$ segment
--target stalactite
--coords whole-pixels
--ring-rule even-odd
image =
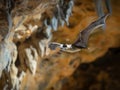
[[[33,75],[35,75],[37,66],[37,59],[36,61],[37,57],[35,56],[34,55],[34,54],[38,56],[36,51],[31,45],[30,48],[26,48],[25,50],[27,58],[26,60],[28,63],[27,64],[29,68]],[[32,55],[32,53],[33,53],[33,54]]]
[[[31,75],[32,73],[32,77],[35,77],[36,73],[41,72],[39,74],[45,78],[46,77],[49,79],[52,74],[57,82],[58,78],[55,76],[58,72],[59,73],[59,77],[62,78],[68,76],[72,73],[73,73],[73,69],[77,68],[78,64],[73,64],[72,68],[69,74],[65,74],[67,73],[66,67],[69,71],[68,67],[70,67],[70,65],[67,65],[64,69],[64,65],[62,62],[62,66],[60,66],[58,71],[55,71],[55,69],[61,61],[54,60],[58,54],[59,53],[61,55],[60,60],[65,57],[61,53],[62,51],[67,52],[75,53],[81,50],[75,47],[73,49],[72,45],[74,44],[68,44],[64,43],[64,44],[53,42],[51,42],[53,38],[53,32],[61,32],[57,29],[60,27],[63,27],[66,22],[66,27],[70,26],[69,21],[69,19],[72,14],[72,12],[74,4],[74,0],[22,0],[4,0],[7,2],[6,7],[4,7],[6,11],[6,19],[8,23],[8,32],[5,38],[2,39],[0,43],[0,79],[3,74],[4,74],[3,70],[4,71],[9,75],[9,80],[10,84],[5,84],[7,85],[1,86],[5,89],[18,90],[21,88],[21,84],[25,76],[29,75],[28,73],[29,71]],[[48,83],[46,80],[45,82],[41,81],[42,83],[39,87],[42,88],[40,87],[46,88],[53,84],[48,79]],[[63,70],[65,70],[64,74],[61,74],[61,67],[63,67]],[[72,60],[66,60],[67,64],[68,63]],[[0,5],[0,11],[2,7],[3,8],[2,4],[1,4]],[[52,60],[46,59],[50,56]],[[54,55],[53,54],[52,56],[52,52],[58,53]],[[0,3],[3,3],[5,1],[0,1]],[[108,2],[107,4],[107,8],[109,8]],[[49,71],[49,70],[54,73],[47,72]],[[5,78],[5,82],[8,82]],[[58,86],[54,86],[55,89]],[[42,73],[44,72],[42,71],[48,71],[46,72]],[[40,77],[41,80],[44,79]],[[60,86],[58,89],[61,87],[61,83]],[[46,84],[50,83],[50,85]],[[107,10],[110,11],[112,10]]]

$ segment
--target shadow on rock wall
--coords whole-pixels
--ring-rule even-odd
[[[84,63],[79,66],[73,75],[69,78],[68,82],[65,83],[62,90],[120,90],[120,47],[116,48],[110,48],[104,56],[97,58],[94,62],[87,64],[89,63]]]

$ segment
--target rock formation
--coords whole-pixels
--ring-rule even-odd
[[[86,27],[92,22],[98,18],[95,9],[95,5],[93,1],[89,0],[83,1],[85,0],[28,0],[1,0],[0,3],[0,90],[61,90],[63,84],[68,77],[72,75],[79,65],[84,62],[90,62],[94,60],[98,57],[104,54],[109,47],[117,45],[116,42],[113,42],[115,40],[119,40],[111,37],[112,42],[107,39],[105,39],[112,31],[107,34],[99,29],[94,33],[90,39],[88,44],[88,48],[80,51],[80,52],[71,53],[62,51],[58,48],[52,51],[49,47],[49,42],[69,43],[73,43],[77,36],[80,31]],[[104,44],[104,47],[101,46]],[[106,28],[109,29],[111,28]],[[102,32],[102,37],[101,35]]]

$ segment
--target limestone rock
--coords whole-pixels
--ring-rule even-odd
[[[72,53],[64,52],[57,48],[55,50],[51,50],[48,46],[50,42],[69,43],[73,43],[77,36],[80,31],[86,27],[98,17],[95,11],[95,6],[93,0],[74,0],[74,4],[72,0],[10,0],[13,7],[11,7],[12,11],[11,10],[12,21],[14,29],[12,31],[12,37],[6,41],[3,39],[10,33],[8,28],[9,24],[6,15],[6,11],[5,13],[6,8],[4,2],[5,0],[1,0],[0,3],[0,77],[1,75],[0,82],[0,89],[9,90],[67,90],[70,86],[74,87],[73,84],[77,85],[75,80],[71,79],[72,75],[80,75],[74,71],[83,63],[89,63],[95,60],[99,57],[103,55],[107,51],[109,47],[114,47],[120,45],[119,40],[120,40],[119,35],[120,35],[119,26],[119,12],[119,5],[115,7],[115,3],[113,0],[112,2],[114,6],[113,11],[114,13],[112,17],[108,20],[106,30],[104,32],[99,29],[91,35],[89,41],[87,49],[82,50],[79,52]],[[100,71],[100,75],[96,76],[97,80],[100,81],[104,79],[108,78],[108,73]],[[83,83],[81,77],[87,77],[82,74],[80,78],[80,84],[82,87]],[[91,90],[95,88],[100,85],[99,83],[90,87]],[[3,61],[7,58],[11,60]],[[71,84],[67,85],[66,86],[66,82]],[[90,72],[92,69],[90,66]],[[6,71],[6,66],[7,68],[8,71]],[[115,0],[118,2],[120,0]],[[86,73],[88,72],[81,72]],[[70,79],[71,81],[67,80]]]

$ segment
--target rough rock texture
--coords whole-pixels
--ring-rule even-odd
[[[87,51],[80,52],[80,56],[82,57],[83,64],[82,62],[80,65],[70,77],[66,79],[61,90],[119,90],[120,88],[120,69],[119,65],[120,59],[120,23],[118,23],[120,19],[120,15],[119,11],[120,9],[119,4],[120,6],[120,1],[117,0],[115,3],[113,0],[110,1],[112,1],[112,5],[113,11],[111,18],[107,21],[107,30],[99,36],[100,33],[96,34],[98,33],[92,35],[90,41],[90,43],[89,48],[91,45],[91,47],[96,50],[91,52]],[[97,55],[101,55],[99,56],[97,56]]]
[[[120,48],[111,48],[105,53],[106,54],[98,58],[94,61],[90,63],[84,63],[80,64],[80,65],[76,70],[73,75],[66,79],[61,90],[119,90],[120,88],[120,69],[119,65],[120,61]]]
[[[120,89],[118,83],[120,83],[118,80],[112,80],[118,78],[114,76],[118,71],[116,70],[118,64],[109,64],[108,67],[106,65],[108,61],[116,63],[115,61],[120,59],[119,55],[119,51],[112,51],[104,56],[104,55],[110,47],[120,47],[120,24],[118,23],[120,18],[119,12],[120,8],[119,7],[120,3],[119,0],[114,1],[112,0],[113,12],[112,16],[107,20],[107,26],[105,31],[98,29],[92,34],[89,40],[88,48],[76,53],[68,53],[60,51],[59,49],[51,51],[48,47],[48,42],[53,41],[63,43],[72,43],[76,38],[79,32],[89,25],[92,22],[98,18],[95,10],[95,6],[93,0],[75,0],[75,4],[73,8],[72,14],[69,20],[69,27],[67,22],[63,27],[59,27],[56,32],[56,27],[54,27],[51,34],[50,32],[46,34],[46,30],[50,31],[49,22],[45,22],[46,18],[54,20],[55,6],[58,2],[58,0],[15,0],[15,7],[12,12],[13,23],[16,28],[13,40],[17,49],[17,59],[12,61],[11,64],[9,74],[4,70],[0,79],[0,89],[13,89],[18,90],[16,89],[25,90],[105,90],[110,90],[110,85],[112,88],[116,88]],[[1,39],[8,34],[8,24],[5,16],[5,12],[0,11],[0,25],[0,31]],[[103,68],[99,63],[97,58],[103,56],[103,58],[100,58],[100,63],[105,61]],[[118,54],[118,55],[113,55],[112,60],[108,57],[113,53]],[[1,3],[3,0],[0,3],[0,8],[3,7]],[[116,72],[112,77],[112,72]],[[66,0],[67,3],[70,0]],[[107,70],[103,69],[107,67]],[[106,55],[108,55],[105,60]],[[62,20],[61,23],[62,25]]]

